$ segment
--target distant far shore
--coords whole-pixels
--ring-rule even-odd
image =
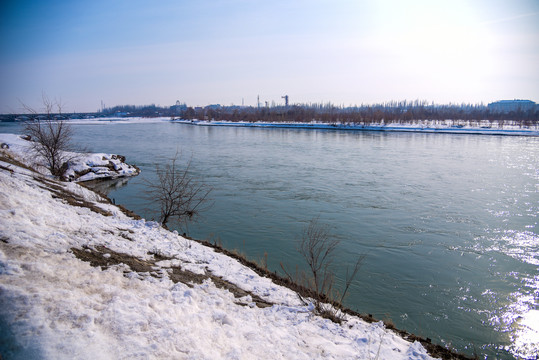
[[[428,133],[463,134],[515,136],[539,136],[539,124],[525,124],[521,121],[515,120],[437,120],[433,119],[429,120],[361,121],[330,121],[326,122],[320,121],[245,121],[217,120],[213,118],[202,120],[196,118],[190,119],[173,116],[123,116],[119,117],[115,116],[103,117],[88,117],[81,119],[56,119],[60,121],[67,121],[71,123],[88,125],[119,122],[126,123],[135,123],[168,122],[200,126],[217,126],[263,128],[307,129],[347,131],[409,132]],[[25,120],[11,121],[0,121],[5,124],[12,123],[21,123]]]
[[[398,123],[383,124],[383,123],[373,124],[319,123],[313,122],[309,123],[297,122],[243,122],[196,120],[186,120],[179,119],[171,121],[178,123],[200,126],[219,126],[242,127],[269,128],[306,129],[331,130],[364,131],[407,132],[438,133],[463,134],[498,135],[523,136],[539,136],[539,128],[533,126],[529,127],[522,127],[512,124],[500,124],[496,122],[490,122],[483,124],[479,121],[464,121],[455,125],[445,123],[436,121],[420,121],[416,124]]]

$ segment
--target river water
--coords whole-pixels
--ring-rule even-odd
[[[156,216],[156,209],[140,198],[144,188],[143,179],[155,179],[155,163],[165,161],[181,150],[183,163],[190,158],[193,175],[213,188],[211,196],[214,204],[196,223],[189,225],[188,232],[193,237],[222,243],[227,249],[235,249],[251,259],[261,261],[266,257],[269,269],[280,271],[280,263],[292,270],[304,264],[296,251],[297,240],[306,224],[314,218],[330,226],[331,232],[340,242],[335,255],[339,280],[360,255],[366,255],[363,264],[345,302],[352,309],[391,321],[398,327],[470,355],[476,353],[489,359],[534,358],[539,351],[539,137],[335,131],[320,130],[207,127],[165,122],[155,123],[100,122],[92,125],[74,124],[76,142],[95,152],[120,153],[143,170],[140,176],[111,191],[108,196],[149,219]],[[17,124],[0,124],[1,132],[20,132]]]

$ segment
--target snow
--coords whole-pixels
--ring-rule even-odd
[[[535,127],[530,128],[511,125],[506,125],[485,123],[485,126],[473,126],[468,124],[464,125],[454,126],[443,122],[425,121],[420,124],[385,123],[372,123],[367,125],[335,123],[337,124],[312,122],[310,123],[286,122],[253,122],[206,121],[194,120],[174,120],[174,122],[202,126],[223,126],[244,127],[267,128],[309,129],[328,130],[367,131],[404,132],[439,133],[464,134],[501,135],[532,136],[539,136],[539,130]]]
[[[39,175],[0,160],[0,327],[0,355],[7,359],[317,359],[431,359],[420,343],[406,341],[384,326],[381,322],[371,324],[351,316],[341,325],[315,315],[312,306],[304,306],[294,292],[260,276],[234,259],[164,229],[154,222],[129,218],[113,205],[102,201],[100,196],[74,183],[55,183],[56,187],[64,187],[111,214],[104,216],[86,207],[73,206],[60,198],[52,196]],[[129,254],[143,261],[153,261],[153,276],[148,272],[136,272],[127,265],[119,264],[102,269],[76,258],[73,248],[91,252],[103,246],[106,250],[101,257],[109,261],[117,253]],[[237,300],[229,290],[218,287],[210,278],[199,284],[173,283],[170,275],[172,265],[199,274],[212,273],[252,293]],[[255,306],[252,296],[258,296],[274,305],[263,308]],[[159,260],[152,254],[159,254]]]
[[[68,163],[68,168],[65,175],[68,180],[81,182],[99,179],[113,179],[121,177],[137,176],[140,171],[137,167],[127,164],[124,157],[116,154],[94,153],[87,153],[83,154],[77,153],[69,153],[67,157],[71,159]],[[51,174],[44,165],[44,160],[31,152],[31,142],[26,140],[15,134],[0,133],[0,144],[7,144],[11,154],[21,161],[28,164],[44,174]]]
[[[169,117],[154,117],[150,118],[142,117],[102,117],[104,118],[81,119],[75,119],[69,120],[69,124],[86,125],[92,125],[99,124],[101,125],[109,123],[110,124],[122,124],[145,123],[152,123],[167,122],[172,119]]]

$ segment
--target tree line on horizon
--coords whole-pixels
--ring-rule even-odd
[[[91,116],[102,117],[109,116],[170,117],[176,119],[245,122],[317,122],[335,124],[339,123],[367,125],[377,123],[387,123],[396,122],[413,124],[428,120],[440,122],[447,121],[457,125],[459,121],[477,122],[481,121],[503,123],[509,121],[521,126],[535,126],[539,124],[539,106],[526,110],[519,109],[515,111],[505,112],[496,111],[483,104],[436,104],[421,100],[408,101],[404,100],[376,104],[353,106],[336,105],[330,102],[324,103],[293,104],[288,106],[280,105],[265,106],[211,105],[203,107],[193,107],[177,102],[174,106],[142,105],[120,105],[103,109],[95,113],[75,114],[48,114],[60,118],[76,118]],[[15,121],[20,114],[1,115],[3,121]],[[41,115],[36,112],[25,116],[35,117]]]
[[[143,106],[127,105],[104,109],[103,113],[111,115],[118,114],[133,116],[168,116],[188,120],[199,120],[257,122],[312,122],[361,124],[398,122],[405,123],[421,122],[426,120],[443,121],[449,120],[458,121],[513,121],[523,126],[539,125],[539,109],[499,112],[493,111],[483,104],[435,104],[420,100],[414,101],[393,101],[374,105],[346,106],[329,103],[295,104],[287,106],[236,106],[209,105],[204,107],[193,107],[182,104],[166,107],[160,107],[152,104]]]

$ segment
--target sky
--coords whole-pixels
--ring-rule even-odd
[[[43,108],[42,94],[61,103],[65,112],[98,111],[102,106],[154,104],[164,106],[174,105],[178,100],[191,106],[214,104],[257,105],[256,101],[283,104],[282,95],[288,95],[291,103],[333,103],[337,105],[368,104],[397,100],[424,100],[437,103],[486,103],[503,99],[527,99],[539,102],[539,1],[535,0],[422,0],[399,1],[395,0],[212,0],[202,1],[158,0],[85,0],[3,0],[0,6],[0,113],[20,113],[24,104],[38,111]]]

